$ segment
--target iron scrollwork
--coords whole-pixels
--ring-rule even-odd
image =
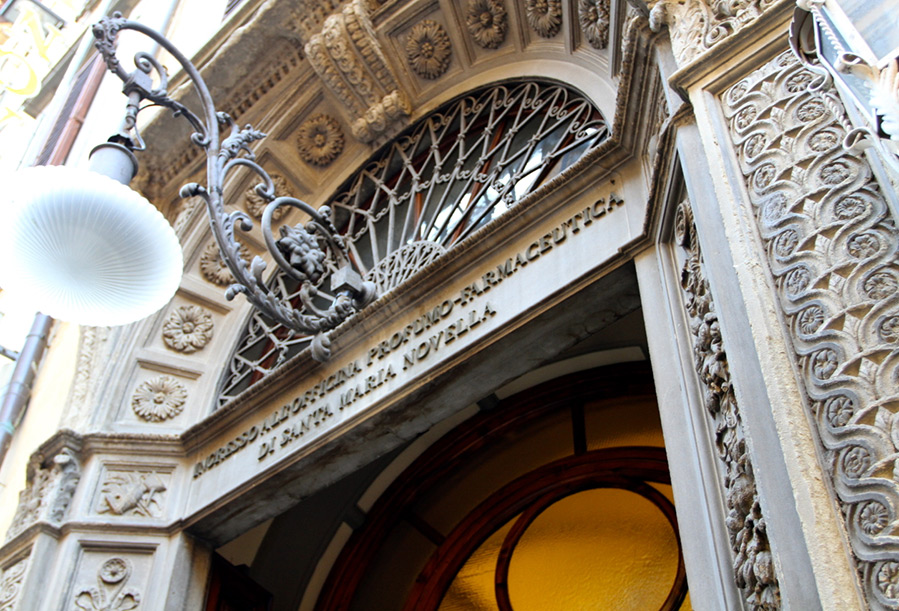
[[[190,140],[207,154],[207,186],[191,183],[182,187],[180,194],[186,198],[198,196],[205,201],[212,231],[224,261],[235,278],[224,295],[230,300],[242,292],[251,304],[275,321],[296,333],[312,335],[311,353],[314,359],[324,362],[330,355],[330,331],[377,297],[377,290],[373,282],[365,281],[353,267],[345,241],[332,224],[330,207],[324,206],[317,210],[305,202],[288,196],[276,197],[273,179],[255,160],[249,145],[266,136],[248,124],[242,128],[226,113],[216,110],[205,82],[194,65],[161,34],[141,24],[123,18],[119,12],[93,25],[95,44],[110,71],[124,82],[123,92],[129,98],[124,126],[119,139],[136,151],[145,148],[136,124],[137,113],[149,106],[161,106],[186,119],[194,130]],[[235,237],[235,228],[248,232],[254,227],[249,215],[241,211],[226,213],[223,202],[223,185],[226,177],[239,166],[253,172],[262,180],[254,189],[267,203],[262,219],[262,231],[272,258],[283,271],[302,284],[299,308],[275,295],[263,279],[267,265],[262,257],[256,255],[249,264],[239,254],[240,244]],[[192,83],[202,104],[202,117],[169,95],[166,71],[153,56],[143,52],[134,55],[135,70],[129,73],[116,58],[117,36],[123,30],[132,30],[149,37],[174,57]],[[298,208],[311,219],[296,226],[280,226],[278,239],[273,235],[271,223],[280,208]],[[336,269],[331,275],[331,288],[335,298],[329,308],[323,308],[315,303],[319,285],[326,275],[326,260]],[[227,128],[229,134],[222,139],[221,128]]]

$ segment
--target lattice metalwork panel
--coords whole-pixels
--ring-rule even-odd
[[[454,100],[421,121],[386,146],[337,192],[329,203],[335,227],[346,237],[350,252],[360,270],[378,286],[380,296],[393,289],[422,268],[564,170],[608,137],[608,128],[601,114],[586,98],[561,84],[527,81],[490,86]],[[222,381],[219,403],[227,402],[307,346],[311,338],[293,335],[254,311]],[[279,294],[295,296],[299,287],[278,273],[271,280]]]

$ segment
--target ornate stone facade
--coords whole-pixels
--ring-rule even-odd
[[[4,568],[0,577],[0,611],[14,611],[17,607],[23,581],[28,564],[29,558],[26,556],[15,561],[10,565]]]
[[[97,504],[97,513],[118,516],[130,516],[146,518],[161,518],[164,514],[165,495],[170,477],[168,473],[154,470],[120,467],[108,467],[105,471]]]
[[[345,143],[344,135],[339,123],[334,118],[324,114],[318,114],[305,121],[300,127],[297,137],[297,145],[300,156],[305,162],[315,166],[323,167],[329,165],[342,153]]]
[[[451,56],[451,44],[448,36],[443,26],[432,20],[424,20],[414,25],[407,36],[405,48],[408,63],[414,72],[425,79],[435,79],[442,75],[449,67]]]
[[[234,281],[234,278],[221,256],[218,245],[213,239],[206,246],[200,257],[199,265],[201,273],[208,281],[221,286],[226,286]],[[241,244],[239,248],[240,257],[245,261],[249,260],[251,257],[247,248]]]
[[[131,402],[132,408],[136,415],[143,420],[150,422],[161,422],[173,418],[181,413],[187,398],[187,390],[179,381],[170,376],[162,375],[142,382],[135,390]]]
[[[19,500],[15,515],[7,533],[7,539],[11,539],[36,522],[43,521],[58,524],[65,518],[74,493],[81,476],[81,470],[77,454],[73,449],[63,448],[50,457],[37,453],[31,458],[26,476],[26,488],[19,493]]]
[[[140,592],[134,587],[128,585],[132,570],[131,564],[127,559],[120,557],[114,557],[105,561],[100,567],[97,573],[97,587],[81,585],[73,601],[74,608],[83,611],[130,611],[139,608],[141,600]]]
[[[483,48],[492,49],[498,48],[505,39],[508,19],[503,0],[469,0],[466,13],[466,26],[474,41]]]
[[[608,44],[610,21],[610,7],[609,0],[578,0],[578,16],[581,29],[587,42],[596,49],[605,49]]]
[[[721,99],[751,207],[764,248],[764,257],[774,282],[803,387],[819,431],[822,448],[864,582],[864,589],[872,606],[899,608],[899,545],[894,541],[899,524],[892,508],[899,506],[899,480],[893,474],[893,466],[899,456],[896,417],[891,407],[898,397],[896,343],[899,274],[895,256],[899,238],[880,188],[865,160],[846,152],[841,145],[848,123],[834,92],[812,93],[806,89],[812,78],[790,53],[784,53],[726,91]]]
[[[685,200],[678,207],[675,218],[675,237],[686,256],[681,271],[681,281],[693,340],[694,364],[704,392],[704,405],[714,426],[716,447],[723,466],[725,499],[728,512],[726,523],[734,556],[733,564],[735,581],[743,593],[749,609],[772,610],[780,608],[780,593],[765,522],[756,487],[753,466],[729,369],[727,356],[714,303],[704,272],[704,262],[689,201]]]
[[[184,353],[192,353],[204,348],[212,338],[214,325],[211,314],[199,306],[195,305],[180,306],[171,312],[163,325],[162,332],[163,341],[170,349]]]
[[[540,36],[544,38],[552,38],[558,34],[562,25],[562,9],[561,0],[525,0],[525,10],[528,23],[533,30]]]

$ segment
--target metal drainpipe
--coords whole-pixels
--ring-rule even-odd
[[[0,402],[0,465],[1,467],[12,440],[15,429],[25,412],[35,376],[46,347],[53,319],[45,314],[37,313],[23,347],[19,354],[16,364],[9,382],[3,390]]]

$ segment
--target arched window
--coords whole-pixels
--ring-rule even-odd
[[[380,296],[392,290],[416,272],[556,176],[609,136],[608,127],[600,112],[584,96],[561,84],[531,80],[492,85],[455,99],[417,123],[386,146],[340,188],[329,204],[335,226],[345,236],[352,258],[363,273],[378,286]],[[295,335],[254,311],[221,382],[220,403],[227,402],[308,345],[312,338]],[[295,299],[300,286],[280,272],[271,279],[275,293]],[[322,289],[322,299],[330,298]]]

